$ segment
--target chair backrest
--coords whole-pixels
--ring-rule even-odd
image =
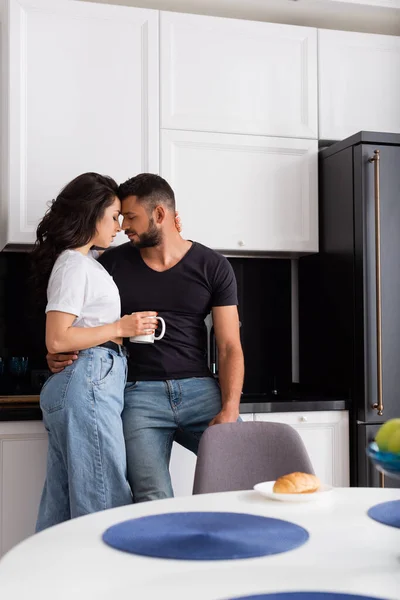
[[[281,423],[253,422],[237,422],[225,424],[213,425],[204,432],[200,441],[195,472],[193,494],[252,489],[256,483],[274,480],[283,475],[297,471],[314,474],[312,465],[303,442],[298,432],[291,426]]]

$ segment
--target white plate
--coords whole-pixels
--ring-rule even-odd
[[[314,501],[318,499],[325,498],[334,489],[330,486],[322,483],[317,491],[312,493],[294,494],[275,493],[272,491],[275,481],[271,481],[267,482],[262,482],[255,485],[254,489],[266,497],[275,500],[287,502],[307,502]]]

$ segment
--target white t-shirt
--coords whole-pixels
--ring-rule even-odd
[[[94,327],[115,322],[120,318],[121,304],[118,289],[112,277],[100,263],[99,264],[90,251],[87,256],[75,250],[64,250],[56,260],[51,273],[47,289],[47,300],[46,313],[50,311],[56,311],[73,314],[77,317],[72,326],[85,327]]]

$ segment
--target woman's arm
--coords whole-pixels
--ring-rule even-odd
[[[129,337],[149,333],[153,333],[157,327],[156,312],[152,311],[140,312],[125,316],[113,323],[96,327],[73,327],[72,325],[76,318],[76,316],[72,314],[56,311],[48,311],[46,321],[46,347],[50,354],[83,350],[117,338]]]

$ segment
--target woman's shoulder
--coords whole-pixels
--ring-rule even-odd
[[[76,271],[81,270],[86,270],[88,265],[87,264],[88,262],[87,257],[78,251],[72,250],[64,250],[58,257],[55,262],[53,267],[52,274],[53,276],[56,272],[65,271],[72,269]]]
[[[60,253],[60,254],[57,259],[55,264],[76,263],[83,262],[86,257],[80,252],[76,250],[67,249]]]

